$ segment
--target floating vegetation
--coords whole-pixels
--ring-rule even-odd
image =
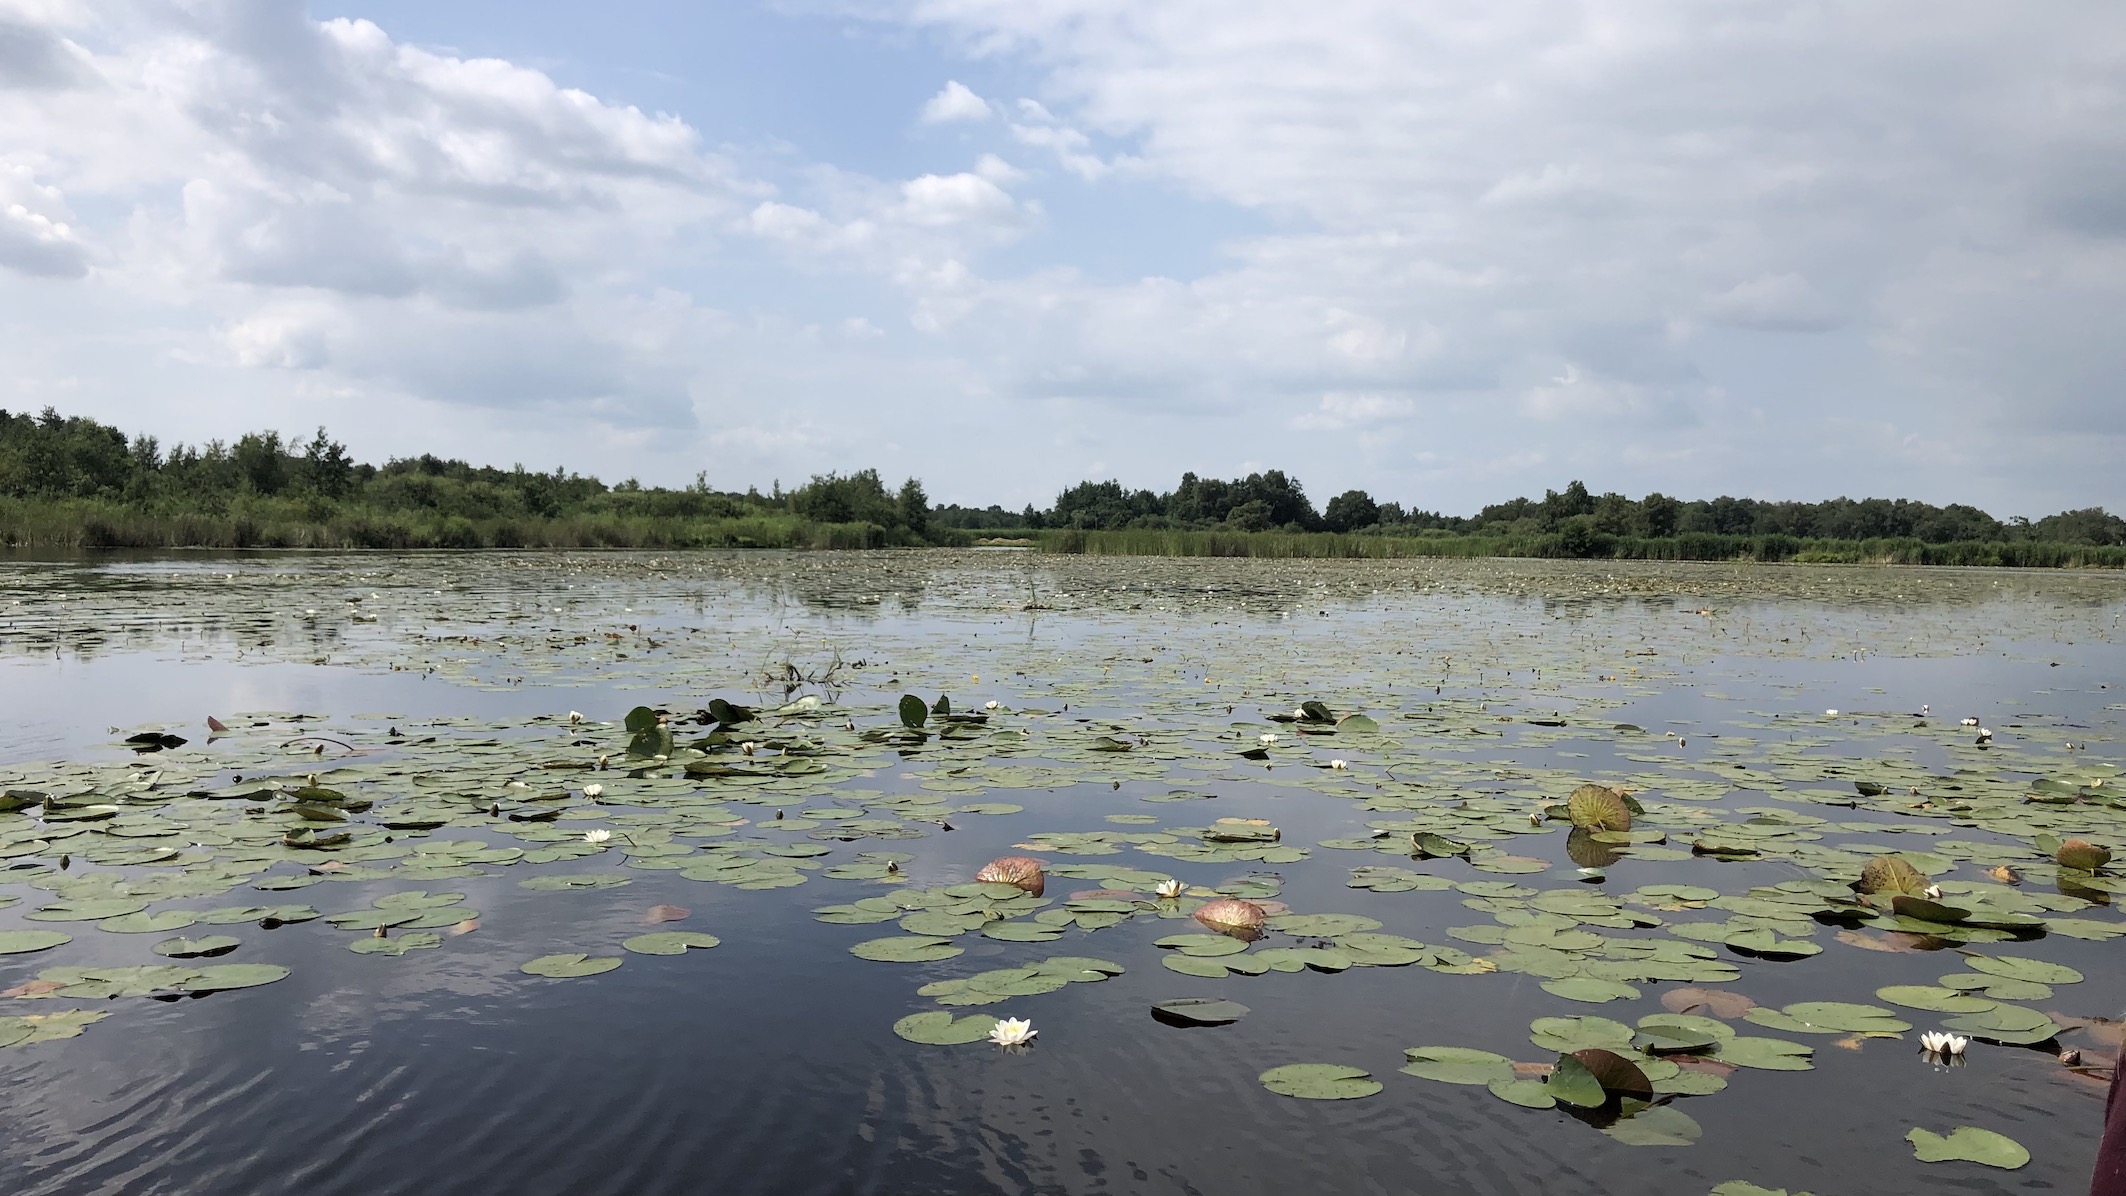
[[[56,1042],[129,1010],[84,1003],[229,992],[282,979],[295,937],[331,943],[339,968],[433,970],[483,964],[505,988],[627,971],[568,993],[595,1002],[608,984],[733,983],[771,910],[797,910],[799,944],[891,1002],[847,1031],[931,1046],[1027,1042],[1033,1017],[1075,1042],[1135,1030],[1228,1060],[1243,1085],[1288,1003],[1466,985],[1497,1017],[1431,1027],[1402,1055],[1270,1067],[1261,1088],[1298,1099],[1471,1100],[1510,1120],[1551,1109],[1620,1144],[1677,1150],[1701,1138],[1691,1101],[1748,1099],[1849,1050],[1912,1068],[1921,1030],[1968,1042],[1973,1076],[2003,1047],[2099,1044],[2090,944],[2126,935],[2112,853],[2126,838],[2126,782],[2102,750],[2116,709],[1990,711],[1983,743],[1957,722],[1767,680],[1772,670],[1890,645],[1911,656],[1971,654],[2004,617],[2055,643],[2104,641],[2118,597],[2083,580],[1898,577],[1894,597],[1850,571],[1548,570],[1526,564],[1043,562],[1037,613],[1016,574],[858,556],[784,575],[730,562],[617,555],[439,565],[395,558],[235,564],[226,574],[61,603],[56,583],[28,584],[6,651],[83,650],[75,626],[98,625],[121,647],[184,639],[483,690],[557,689],[547,714],[433,717],[171,712],[183,725],[117,728],[67,758],[0,764],[1,958],[8,959],[0,1047]],[[760,610],[873,611],[927,612],[957,632],[1039,624],[1042,635],[974,637],[885,622],[789,631]],[[1917,1159],[2018,1166],[2015,1143],[1969,1128],[1911,1136]],[[1687,684],[1757,684],[1719,716],[1663,725],[1662,699]],[[954,1056],[953,1066],[1012,1066],[994,1052]],[[1865,1122],[1891,1154],[1904,1125]],[[629,689],[617,703],[564,686]],[[1345,1055],[1318,1042],[1281,1058]],[[1606,633],[1550,634],[1570,618]]]

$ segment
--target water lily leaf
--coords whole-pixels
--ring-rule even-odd
[[[981,927],[981,933],[984,937],[1007,942],[1046,942],[1062,936],[1063,930],[1059,927],[1022,922],[992,921]]]
[[[1445,1046],[1406,1047],[1405,1054],[1408,1063],[1400,1069],[1406,1074],[1453,1084],[1487,1086],[1493,1083],[1514,1078],[1513,1061],[1502,1055],[1469,1048]]]
[[[1672,1105],[1659,1105],[1641,1109],[1604,1127],[1602,1132],[1613,1140],[1628,1146],[1690,1146],[1702,1136],[1702,1129],[1694,1119]]]
[[[1179,954],[1167,954],[1160,960],[1166,968],[1181,974],[1210,979],[1224,978],[1228,973],[1228,969],[1224,961],[1216,958],[1208,958]]]
[[[410,931],[385,938],[365,937],[355,939],[348,944],[350,950],[356,953],[399,956],[414,950],[434,949],[440,947],[442,940],[439,935],[426,931]]]
[[[927,1045],[962,1045],[987,1040],[998,1023],[998,1018],[979,1014],[957,1017],[946,1011],[927,1011],[902,1017],[893,1024],[893,1033],[906,1040]]]
[[[1606,786],[1584,783],[1572,792],[1566,802],[1568,817],[1574,826],[1581,829],[1599,831],[1630,831],[1632,823],[1632,812],[1621,793]]]
[[[1173,950],[1185,955],[1210,958],[1238,954],[1247,950],[1249,943],[1220,934],[1181,934],[1163,937],[1155,942],[1156,946]]]
[[[1928,885],[1926,877],[1907,860],[1899,855],[1883,855],[1870,860],[1863,868],[1857,891],[1866,894],[1907,894],[1915,896],[1921,895]]]
[[[1314,1063],[1288,1065],[1267,1070],[1259,1076],[1260,1082],[1273,1093],[1303,1099],[1332,1100],[1355,1099],[1378,1094],[1384,1086],[1363,1069],[1343,1065]]]
[[[1933,1012],[1954,1013],[1974,1013],[1992,1008],[1997,1002],[1983,998],[1973,997],[1952,988],[1920,985],[1894,985],[1877,989],[1875,994],[1879,999],[1894,1005]]]
[[[661,723],[656,710],[646,706],[637,706],[626,714],[623,721],[623,727],[631,735],[638,734],[655,728]]]
[[[1967,1161],[2002,1169],[2017,1169],[2027,1164],[2031,1157],[2027,1149],[2012,1139],[1993,1131],[1971,1126],[1958,1126],[1945,1136],[1922,1128],[1914,1128],[1907,1135],[1917,1160],[1923,1162]]]
[[[1501,1099],[1526,1108],[1547,1109],[1556,1107],[1557,1101],[1545,1082],[1539,1080],[1514,1078],[1491,1081],[1487,1086],[1490,1092]]]
[[[208,935],[198,939],[172,938],[156,943],[152,949],[157,954],[172,958],[212,957],[226,954],[240,947],[240,940],[232,936]]]
[[[1763,1070],[1811,1070],[1813,1049],[1804,1045],[1771,1038],[1742,1036],[1721,1043],[1714,1058],[1719,1062]]]
[[[73,936],[62,932],[41,930],[10,930],[0,932],[0,954],[21,954],[46,950],[72,941]]]
[[[1653,1095],[1651,1083],[1646,1074],[1636,1063],[1615,1052],[1599,1048],[1591,1048],[1573,1052],[1570,1056],[1590,1073],[1606,1093],[1650,1101]]]
[[[897,935],[860,942],[849,948],[850,953],[865,959],[884,962],[931,962],[951,958],[962,954],[963,949],[951,943],[948,939],[919,935]]]
[[[2060,867],[2089,872],[2094,872],[2104,867],[2113,858],[2110,850],[2078,838],[2065,840],[2054,853]]]
[[[1947,1019],[1943,1024],[1948,1029],[1980,1038],[2011,1045],[2031,1045],[2047,1041],[2057,1034],[2059,1027],[2046,1014],[2020,1006],[1996,1004],[1992,1009]]]
[[[1606,1018],[1588,1016],[1539,1018],[1532,1021],[1530,1039],[1537,1047],[1565,1054],[1581,1049],[1596,1047],[1621,1051],[1630,1049],[1634,1036],[1633,1028]]]
[[[152,913],[136,913],[103,919],[98,922],[99,929],[119,933],[166,933],[193,925],[196,919],[191,910],[163,910]]]
[[[692,931],[666,931],[641,934],[625,939],[622,944],[625,950],[635,953],[653,955],[681,955],[692,949],[708,949],[718,946],[721,940],[713,935]]]
[[[1893,1011],[1882,1007],[1839,1002],[1813,1001],[1787,1005],[1779,1011],[1810,1033],[1874,1033],[1897,1034],[1913,1029],[1911,1024],[1898,1018]],[[1754,1010],[1745,1015],[1746,1020],[1759,1021],[1765,1010]]]
[[[60,901],[23,915],[27,920],[42,921],[71,921],[102,920],[136,913],[148,908],[148,901],[123,898],[109,898],[78,901]]]
[[[618,957],[590,957],[582,953],[559,953],[539,957],[521,966],[520,971],[528,975],[555,978],[571,978],[591,976],[610,971],[621,966],[622,959]]]
[[[929,707],[919,698],[911,694],[900,697],[897,708],[898,716],[902,724],[909,729],[919,729],[924,726],[929,716]]]
[[[283,966],[268,964],[224,964],[205,967],[179,985],[185,992],[206,993],[243,989],[277,982],[290,974],[290,970]]]
[[[1210,1026],[1230,1024],[1248,1015],[1249,1008],[1237,1002],[1214,998],[1184,998],[1157,1002],[1152,1007],[1152,1014],[1156,1019],[1169,1024],[1184,1026]]]
[[[1562,998],[1591,1003],[1601,1003],[1613,1000],[1638,998],[1641,992],[1629,984],[1587,976],[1577,976],[1542,981],[1540,988]]]
[[[1975,971],[2008,978],[2051,985],[2078,983],[2084,979],[2083,974],[2073,968],[2049,962],[2019,957],[1993,956],[1971,956],[1966,964]]]
[[[1585,1108],[1601,1107],[1608,1099],[1597,1077],[1574,1055],[1561,1055],[1546,1082],[1547,1091],[1559,1103]]]

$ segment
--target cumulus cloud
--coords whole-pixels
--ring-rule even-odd
[[[926,102],[921,112],[921,119],[924,123],[938,124],[987,120],[991,114],[988,103],[969,88],[955,80],[948,82],[942,90]]]
[[[644,420],[717,424],[668,443],[734,454],[783,476],[870,464],[924,474],[940,498],[1044,502],[1079,463],[1098,460],[1136,484],[1170,484],[1179,442],[1200,471],[1267,461],[1329,493],[1362,483],[1381,495],[1454,510],[1583,474],[1596,487],[1814,495],[1848,490],[1862,454],[1881,489],[2029,509],[2126,500],[2109,462],[2126,449],[2118,326],[2126,321],[2126,91],[2116,84],[2126,11],[2088,0],[2041,12],[1901,1],[1847,8],[1604,0],[1289,5],[1272,0],[855,0],[845,7],[965,55],[1030,98],[985,98],[952,79],[917,114],[956,133],[882,149],[866,168],[712,145],[692,123],[578,91],[527,65],[419,48],[364,20],[315,20],[296,3],[0,3],[0,296],[32,323],[3,330],[23,394],[69,381],[117,412],[166,359],[196,363],[192,394],[335,395],[453,413],[445,426],[526,438],[553,419],[548,459],[597,443],[581,419],[637,445]],[[893,429],[944,406],[953,429],[902,448]]]

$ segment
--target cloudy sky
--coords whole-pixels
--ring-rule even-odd
[[[432,450],[485,462],[737,487],[867,466],[925,479],[935,500],[1024,505],[1086,476],[1166,489],[1179,474],[1286,468],[1320,500],[1349,487],[1451,513],[1580,478],[1596,489],[1805,498],[1871,494],[1978,503],[2001,515],[2126,502],[2126,7],[2111,3],[1502,0],[638,0],[108,0],[0,0],[0,408],[58,407],[183,441],[324,424],[367,460]]]

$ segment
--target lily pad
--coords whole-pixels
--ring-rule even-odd
[[[621,966],[622,959],[618,957],[591,957],[581,953],[559,953],[539,957],[521,966],[519,971],[529,975],[553,978],[568,978],[585,977],[610,971]]]
[[[905,1040],[927,1045],[962,1045],[987,1040],[999,1021],[996,1017],[979,1014],[956,1017],[949,1012],[932,1010],[909,1015],[896,1021],[892,1028],[894,1033]]]
[[[152,949],[157,954],[172,958],[214,957],[235,951],[242,943],[235,937],[219,935],[207,935],[198,939],[172,938],[156,943]]]
[[[717,947],[722,941],[714,935],[691,931],[668,931],[640,934],[624,940],[622,946],[627,951],[649,955],[681,955],[692,949],[707,949]]]
[[[1922,1128],[1914,1128],[1907,1135],[1917,1160],[1923,1162],[1969,1161],[1996,1168],[2012,1170],[2026,1165],[2031,1159],[2028,1150],[2012,1139],[1993,1131],[1971,1126],[1959,1126],[1945,1136]]]
[[[1156,1019],[1169,1024],[1185,1026],[1211,1026],[1231,1024],[1246,1016],[1250,1008],[1237,1002],[1216,998],[1184,998],[1158,1002],[1152,1006],[1152,1014]]]
[[[187,992],[206,993],[244,989],[277,982],[290,974],[290,970],[283,966],[268,964],[225,964],[207,966],[177,986]]]
[[[49,949],[72,941],[73,936],[63,932],[40,930],[10,930],[0,932],[0,954],[25,954]]]
[[[1312,1063],[1281,1066],[1262,1072],[1258,1079],[1271,1092],[1300,1099],[1333,1100],[1356,1099],[1376,1095],[1384,1086],[1363,1069],[1337,1064]]]
[[[1452,1084],[1485,1086],[1514,1078],[1513,1061],[1502,1055],[1470,1048],[1446,1046],[1426,1046],[1405,1048],[1407,1063],[1400,1070],[1407,1074]]]
[[[931,962],[951,958],[962,954],[963,950],[947,939],[930,936],[912,935],[897,935],[860,942],[849,948],[851,953],[861,958],[883,962]]]

